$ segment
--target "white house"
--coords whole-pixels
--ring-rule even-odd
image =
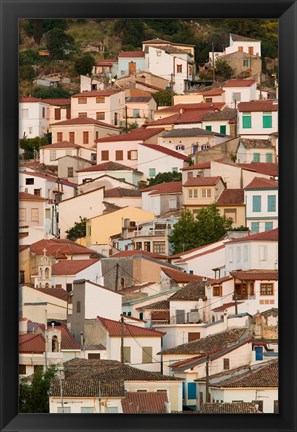
[[[49,104],[40,99],[29,96],[30,97],[23,97],[19,99],[19,138],[30,138],[41,137],[48,132],[49,128],[50,108]]]
[[[238,127],[237,132],[241,137],[252,138],[257,138],[268,139],[270,134],[278,131],[278,101],[267,99],[269,100],[260,100],[248,102],[240,102],[238,105],[238,120],[237,125]]]
[[[171,211],[181,209],[183,201],[182,192],[182,182],[167,182],[163,183],[141,189],[142,203],[142,209],[152,212],[157,216],[164,214]]]
[[[255,55],[261,57],[261,41],[243,36],[230,33],[229,36],[229,46],[225,48],[224,52],[214,52],[215,61],[221,56],[228,54],[231,54],[237,52],[243,52],[249,54],[253,56]],[[213,53],[209,51],[209,59],[211,63],[213,60]]]
[[[250,163],[254,162],[273,163],[277,162],[277,158],[275,145],[271,139],[252,139],[240,138],[238,147],[237,152],[237,163]]]
[[[118,54],[118,77],[134,74],[144,70],[145,66],[145,53],[142,51],[123,51]]]
[[[51,213],[51,206],[47,204],[47,200],[37,195],[33,195],[25,192],[19,192],[19,227],[29,227],[33,228],[38,231],[40,236],[38,240],[42,238],[47,234],[52,234],[49,226],[51,221],[50,219]],[[27,244],[34,243],[33,239],[26,238]]]
[[[237,111],[233,108],[226,107],[221,111],[217,111],[209,112],[203,117],[202,122],[202,128],[213,132],[229,136],[233,136],[236,120],[237,115]],[[220,141],[217,137],[215,144],[217,144],[223,141],[222,138]]]
[[[231,79],[224,83],[222,87],[225,93],[225,102],[228,107],[232,108],[236,108],[240,102],[248,102],[256,100],[256,93],[257,83],[255,80],[247,79],[243,80],[237,79]]]
[[[65,156],[76,156],[92,162],[96,160],[96,153],[95,148],[93,151],[84,147],[68,141],[62,141],[64,142],[59,142],[43,146],[40,147],[40,163],[47,165],[51,165],[58,166],[58,159]]]
[[[278,184],[275,180],[256,177],[247,185],[244,190],[246,209],[246,226],[254,233],[271,230],[278,227]]]
[[[71,98],[44,98],[40,100],[48,105],[49,107],[48,113],[49,111],[49,124],[54,123],[60,121],[66,120],[71,118]]]

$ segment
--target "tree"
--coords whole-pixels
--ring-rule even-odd
[[[20,139],[20,148],[24,150],[24,158],[27,160],[33,159],[35,155],[35,151],[38,151],[39,149],[42,145],[46,145],[50,143],[48,135],[43,137],[28,138],[24,137],[25,138]]]
[[[181,181],[182,179],[182,174],[174,171],[175,172],[166,172],[157,174],[155,177],[149,179],[149,186],[151,186],[162,183],[166,183],[176,181]]]
[[[33,380],[31,384],[26,383],[24,380],[20,382],[19,389],[19,409],[21,413],[49,413],[49,391],[51,380],[55,378],[56,374],[56,369],[54,366],[50,366],[44,373],[42,367],[38,367],[34,373]]]
[[[31,95],[34,97],[43,99],[44,98],[70,98],[71,94],[66,90],[59,87],[47,87],[37,86],[32,90]]]
[[[219,59],[216,61],[215,68],[215,72],[216,78],[222,80],[222,81],[230,79],[234,73],[234,71],[230,65],[224,60]]]
[[[32,66],[30,65],[22,65],[24,66],[20,66],[19,72],[20,70],[20,76],[21,76],[23,80],[31,81],[33,80],[35,76],[35,72]]]
[[[85,54],[81,57],[76,60],[74,66],[76,72],[80,75],[90,75],[92,71],[92,69],[95,64],[96,63],[94,58],[91,54],[87,53],[88,54]]]
[[[158,106],[170,106],[172,105],[173,95],[174,95],[173,92],[167,91],[168,90],[163,90],[153,94],[153,97],[156,102]]]
[[[80,221],[75,223],[73,227],[66,231],[67,235],[67,239],[74,241],[80,238],[82,238],[86,236],[86,226],[87,218],[84,218],[80,217]]]
[[[66,52],[73,49],[74,44],[74,40],[72,36],[66,34],[63,30],[58,28],[54,28],[46,34],[46,46],[50,53],[52,59],[61,59],[65,56]]]
[[[183,252],[195,248],[197,244],[196,235],[196,224],[195,219],[191,211],[187,209],[183,211],[179,220],[173,227],[172,233],[168,236],[169,243],[173,244],[173,254]]]
[[[212,204],[207,207],[200,210],[196,218],[197,241],[197,245],[196,247],[204,245],[215,242],[222,238],[226,232],[232,228],[232,219],[221,216],[219,210],[215,204]]]

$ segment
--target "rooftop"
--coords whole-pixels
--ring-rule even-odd
[[[139,190],[135,189],[129,189],[118,187],[114,188],[112,188],[104,191],[104,198],[116,198],[129,197],[133,197],[138,198],[136,197],[141,197],[141,193]]]
[[[262,232],[261,233],[249,234],[247,236],[230,240],[230,242],[226,244],[232,244],[236,242],[256,241],[278,241],[278,228],[275,228],[275,229]]]
[[[39,201],[44,202],[48,200],[40,196],[32,194],[30,194],[26,192],[19,192],[19,201]]]
[[[126,395],[122,402],[123,413],[126,414],[149,413],[159,414],[166,413],[167,391],[163,392],[126,392]]]
[[[225,82],[222,87],[224,88],[227,87],[249,87],[256,83],[256,80],[246,79],[241,79],[243,80],[237,79],[232,79]]]
[[[110,89],[108,90],[100,90],[88,91],[84,91],[80,93],[73,95],[72,98],[84,97],[88,97],[111,96],[120,92],[122,91],[120,90]]]
[[[157,128],[151,129],[137,128],[128,133],[126,133],[114,136],[106,137],[95,140],[95,142],[108,142],[129,141],[144,141],[160,133],[165,129],[161,128]]]
[[[39,241],[32,244],[30,248],[31,253],[38,255],[42,255],[44,254],[43,250],[46,249],[47,256],[52,256],[56,258],[61,257],[61,255],[65,257],[79,254],[86,255],[90,255],[95,253],[95,251],[78,244],[70,240],[64,239],[44,239]]]
[[[110,161],[106,162],[103,162],[103,163],[87,167],[76,171],[77,172],[88,172],[107,171],[130,171],[139,172],[137,170],[122,164],[116,162]]]
[[[217,176],[215,177],[195,177],[189,178],[183,186],[215,186],[221,179],[221,177]]]
[[[271,140],[267,139],[250,139],[240,138],[239,143],[239,144],[243,144],[243,146],[247,149],[270,149],[274,148],[272,144]]]
[[[233,271],[229,273],[235,278],[241,280],[248,281],[253,280],[251,281],[260,280],[266,280],[264,281],[270,280],[268,281],[273,280],[277,281],[278,279],[278,270],[249,270],[245,271]]]
[[[278,189],[278,182],[277,182],[273,179],[269,179],[257,177],[255,177],[245,188],[245,190],[249,190],[250,189],[252,190],[257,189]]]
[[[81,148],[81,146],[77,144],[69,142],[70,141],[61,141],[63,142],[51,143],[53,144],[44,145],[39,148],[44,149],[50,150],[54,149],[75,148]]]
[[[259,41],[256,39],[250,38],[243,36],[231,33],[230,32],[230,36],[231,36],[233,41],[240,41],[238,42],[243,41],[243,42],[245,41],[249,42],[250,41]]]
[[[241,112],[267,112],[278,111],[278,104],[275,100],[271,100],[267,99],[268,100],[259,100],[247,102],[240,102],[238,105],[238,111]]]
[[[203,277],[202,276],[186,273],[185,272],[166,267],[161,267],[161,270],[171,279],[178,283],[188,283],[193,281],[198,282],[202,282]]]
[[[189,159],[189,157],[188,156],[176,151],[175,151],[163,146],[154,144],[142,144],[142,146],[147,147],[145,148],[151,149],[164,154],[180,159],[184,161],[188,161]]]
[[[62,260],[52,266],[52,275],[58,276],[59,275],[66,275],[73,276],[100,261],[97,259],[83,259],[81,260]]]
[[[200,299],[205,299],[205,288],[206,282],[200,281],[192,281],[187,285],[183,288],[178,291],[168,298],[169,302],[172,301],[191,301]]]
[[[143,51],[123,51],[118,54],[118,57],[123,58],[139,58],[143,57],[144,59],[144,55],[145,55]]]
[[[256,402],[240,402],[224,403],[210,402],[201,404],[200,410],[200,414],[252,414],[259,413]]]
[[[151,191],[150,195],[157,194],[178,193],[182,193],[182,184],[181,180],[176,182],[166,182],[162,183],[152,186],[147,187],[143,189],[141,189],[141,193]]]
[[[87,117],[77,117],[71,119],[65,120],[55,123],[51,123],[50,126],[54,126],[54,127],[58,126],[71,125],[95,125],[103,127],[110,128],[117,130],[119,130],[119,128],[113,125]]]
[[[237,163],[236,165],[243,169],[250,171],[256,172],[261,174],[266,175],[273,177],[277,177],[278,175],[278,164],[276,163],[264,163],[253,162],[251,163]]]
[[[218,199],[216,203],[218,205],[243,205],[244,203],[244,190],[242,189],[225,189],[221,194]]]
[[[140,337],[161,337],[165,335],[165,333],[154,330],[125,323],[122,324],[120,321],[116,321],[101,317],[97,317],[106,329],[110,337],[121,337],[122,333],[126,337],[133,337],[131,338]],[[126,318],[129,319],[129,317]]]

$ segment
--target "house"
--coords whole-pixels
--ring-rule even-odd
[[[222,87],[225,93],[225,102],[228,107],[232,108],[236,108],[240,102],[246,102],[255,101],[256,97],[256,92],[257,84],[255,80],[249,79],[242,79],[244,80],[236,79],[231,79],[224,83]]]
[[[104,162],[85,168],[77,170],[78,181],[81,185],[81,183],[88,183],[93,180],[98,179],[98,177],[102,177],[103,175],[107,175],[125,183],[129,183],[137,187],[142,178],[142,172],[128,165],[125,165],[121,163],[107,160],[109,161]]]
[[[258,101],[244,102],[240,102],[238,105],[238,124],[237,133],[242,137],[249,138],[268,139],[270,134],[278,131],[278,101],[272,100],[256,100]]]
[[[18,258],[19,264],[19,279],[18,277],[19,284],[29,284],[31,283],[30,274],[30,245],[26,244],[28,245],[19,244],[19,251]]]
[[[57,166],[58,164],[57,159],[66,156],[73,156],[80,157],[91,162],[96,161],[96,151],[83,147],[72,142],[66,141],[62,141],[40,147],[40,163],[44,164],[48,166]],[[65,177],[71,177],[70,175]],[[71,174],[71,171],[68,173]]]
[[[120,132],[119,128],[105,122],[84,116],[82,116],[51,124],[50,127],[53,142],[61,142],[67,140],[72,143],[76,143],[86,148],[91,149],[95,148],[95,140],[100,138],[119,134]]]
[[[250,163],[254,162],[273,163],[277,162],[276,148],[271,139],[248,139],[240,138],[237,153],[237,163]]]
[[[66,155],[61,157],[57,158],[58,170],[58,178],[65,178],[74,183],[78,184],[78,178],[77,171],[91,166],[94,163],[89,160],[78,156]],[[96,152],[95,155],[96,157]]]
[[[140,190],[134,189],[130,189],[122,187],[117,187],[115,188],[111,188],[107,190],[104,190],[104,203],[110,203],[115,205],[119,207],[125,207],[129,206],[142,209],[142,203],[141,194]]]
[[[261,80],[260,75],[262,72],[262,59],[257,55],[253,55],[243,51],[236,51],[228,54],[224,54],[219,57],[221,61],[225,61],[233,70],[233,76],[240,78],[246,78],[253,79],[257,81],[257,83],[261,84]],[[271,97],[264,96],[264,91],[261,91],[261,96],[266,99]],[[261,99],[261,98],[257,89],[257,95],[256,99]]]
[[[29,244],[33,243],[38,240],[42,239],[46,234],[51,234],[50,225],[51,221],[46,219],[47,216],[50,216],[50,208],[52,207],[47,204],[47,200],[38,195],[34,195],[24,192],[19,192],[19,232],[22,237],[22,233],[29,227],[33,229],[30,236],[26,236],[26,243]]]
[[[126,396],[122,401],[123,414],[127,414],[148,413],[159,414],[172,412],[167,398],[167,394],[166,390],[161,392],[126,392]]]
[[[139,144],[154,144],[157,138],[165,130],[161,127],[149,130],[142,128],[138,128],[128,133],[122,134],[116,137],[109,137],[96,140],[97,146],[97,163],[109,161],[120,163],[133,168],[138,168],[138,150]]]
[[[244,190],[246,209],[246,226],[254,233],[270,230],[278,227],[278,182],[272,179],[267,179],[256,177],[247,185]]]
[[[142,203],[142,209],[153,212],[156,216],[165,215],[176,210],[182,209],[182,182],[175,181],[173,182],[162,183],[152,186],[146,187],[141,189]]]
[[[49,116],[48,120],[50,124],[53,123],[60,121],[66,120],[71,118],[71,98],[42,98],[44,99],[40,99],[49,106],[48,108]]]
[[[154,120],[160,120],[172,116],[172,115],[182,113],[186,111],[204,111],[206,115],[207,111],[220,111],[224,108],[225,104],[224,102],[220,103],[206,103],[202,102],[193,103],[187,102],[189,103],[179,103],[171,106],[165,107],[160,107],[154,114]]]
[[[216,60],[222,56],[233,53],[238,52],[243,52],[248,54],[252,56],[256,56],[261,57],[261,41],[250,38],[243,36],[230,33],[229,36],[229,45],[225,48],[224,52],[214,52],[214,56]],[[210,51],[209,56],[210,61],[212,61],[212,57],[213,53]]]
[[[143,51],[123,51],[118,54],[118,75],[119,77],[133,74],[138,73],[144,70],[145,62],[145,58],[144,60],[145,55]]]
[[[125,115],[123,121],[127,122],[127,124],[136,124],[140,127],[144,124],[153,120],[153,114],[157,106],[155,101],[151,95],[147,96],[130,96],[125,98],[126,108]]]
[[[186,44],[182,43],[170,42],[172,41],[165,40],[158,38],[154,38],[156,39],[147,40],[142,42],[143,51],[146,47],[150,46],[159,47],[163,47],[169,45],[170,45],[175,48],[178,48],[194,56],[195,52],[195,45]]]
[[[172,411],[182,412],[182,380],[172,377],[146,371],[119,362],[114,360],[90,360],[74,359],[64,364],[65,378],[62,382],[63,397],[67,404],[62,409],[60,394],[60,384],[59,380],[52,381],[50,392],[50,412],[66,412],[65,409],[69,412],[91,412],[98,413],[103,412],[108,413],[122,412],[121,398],[122,399],[131,393],[158,393],[167,393],[167,397]],[[99,380],[102,387],[102,404],[101,409],[97,403],[98,388]],[[78,399],[82,404],[77,403]],[[94,398],[96,401],[94,405]]]
[[[278,413],[278,360],[273,360],[268,362],[237,368],[223,373],[213,374],[210,375],[209,388],[210,399],[215,402],[225,403],[244,402],[253,402],[257,404],[260,411],[264,413]],[[205,378],[197,379],[198,386],[199,400],[202,402],[206,400],[206,385]]]
[[[80,92],[89,91],[97,91],[104,90],[105,85],[103,80],[93,75],[91,76],[80,75]]]
[[[219,210],[221,216],[232,219],[232,225],[234,228],[239,227],[246,226],[246,202],[244,198],[244,189],[225,189],[221,194],[217,200],[216,205]]]
[[[253,402],[234,402],[229,403],[225,402],[226,403],[214,402],[208,402],[206,403],[201,403],[199,413],[204,414],[257,414],[261,413],[257,404]]]
[[[244,237],[231,240],[225,244],[225,255],[226,259],[225,266],[227,274],[238,269],[245,270],[255,269],[268,270],[273,270],[278,268],[278,228],[275,229],[248,235]]]
[[[19,99],[19,139],[28,138],[43,137],[49,131],[50,105],[42,100],[34,97],[29,96],[27,97],[23,97]]]
[[[199,91],[194,93],[194,94],[203,98],[203,102],[208,103],[212,103],[225,102],[225,92],[221,87],[217,87],[213,86],[208,86],[203,89],[199,92]]]
[[[132,190],[136,190],[136,186],[132,184],[116,178],[108,174],[102,174],[92,180],[88,180],[85,182],[78,184],[78,193],[83,193],[96,189],[101,186],[105,188],[105,192],[106,191],[110,189],[123,188]]]
[[[155,75],[147,71],[141,71],[141,72],[128,75],[126,76],[116,78],[114,85],[119,88],[123,90],[131,90],[144,91],[150,94],[156,93],[156,92],[164,90],[168,87],[169,81],[161,76]]]
[[[118,209],[109,213],[96,216],[89,218],[86,225],[86,237],[87,245],[96,244],[109,244],[111,236],[120,232],[121,232],[124,220],[129,218],[136,226],[136,223],[154,220],[154,214],[150,212],[140,209],[128,206],[123,208]],[[104,230],[101,229],[104,227]]]
[[[220,176],[215,177],[202,177],[190,178],[183,184],[184,204],[185,209],[188,209],[195,215],[199,213],[199,209],[203,208],[217,201],[217,200],[225,188],[225,184]]]
[[[123,117],[123,112],[125,104],[125,96],[124,91],[112,89],[102,90],[86,91],[73,95],[71,99],[71,117],[74,118],[83,116],[91,118],[99,121],[103,121],[108,124],[118,127]]]
[[[75,224],[75,223],[80,221],[80,218],[88,218],[99,215],[104,213],[105,207],[103,203],[104,199],[104,187],[100,187],[98,188],[75,196],[75,197],[64,200],[59,203],[59,234],[62,239],[67,238],[67,230],[71,229]]]
[[[96,61],[96,64],[93,68],[92,73],[96,75],[103,76],[110,78],[114,78],[117,74],[118,68],[118,60],[116,59],[105,59],[107,60],[102,60]]]
[[[236,131],[237,111],[233,108],[226,107],[220,111],[215,111],[206,113],[202,120],[202,128],[206,130],[225,135],[235,137],[236,135]],[[221,141],[216,140],[215,144],[217,144]]]

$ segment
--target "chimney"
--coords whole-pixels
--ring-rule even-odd
[[[227,330],[228,328],[228,320],[227,311],[225,308],[224,313],[223,319],[224,323],[223,321],[223,326],[224,330]]]
[[[26,334],[27,332],[27,325],[28,319],[26,318],[22,318],[19,322],[19,334]]]

